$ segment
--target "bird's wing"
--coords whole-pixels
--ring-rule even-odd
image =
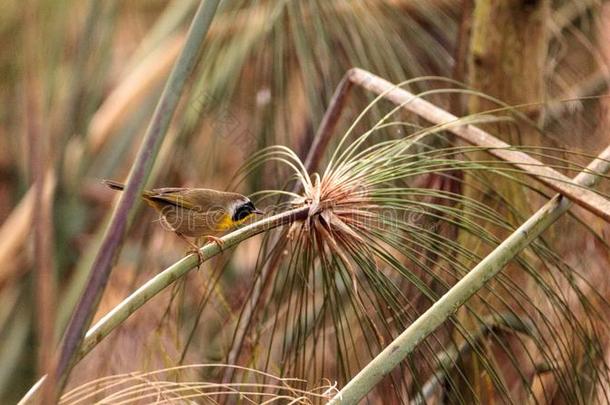
[[[195,209],[197,205],[192,203],[187,195],[188,189],[184,188],[159,188],[151,191],[146,197],[152,201],[163,204],[168,204],[183,208],[190,209]]]
[[[188,188],[176,187],[167,187],[163,188],[159,188],[153,189],[151,191],[152,194],[158,195],[175,193],[179,193],[184,192],[189,190]]]
[[[201,189],[177,188],[160,188],[154,190],[147,196],[150,200],[166,204],[170,204],[176,206],[200,212],[217,211],[223,209],[222,200],[218,197],[222,193],[215,190]]]
[[[217,210],[222,209],[226,210],[231,202],[238,199],[239,195],[232,193],[208,189],[191,189],[188,193],[188,199],[195,204],[208,210],[212,209]]]

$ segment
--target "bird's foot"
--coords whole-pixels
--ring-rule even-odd
[[[205,260],[203,254],[202,254],[198,245],[192,242],[185,237],[180,233],[176,232],[176,234],[188,244],[188,245],[192,248],[187,251],[187,255],[190,254],[196,254],[198,258],[197,269],[200,269],[200,267],[203,263]]]
[[[199,270],[204,261],[204,257],[199,248],[194,248],[190,250],[186,253],[192,254],[196,254],[198,258],[197,269]]]
[[[219,238],[214,236],[209,235],[205,237],[207,238],[209,242],[213,242],[216,243],[222,253],[224,246],[224,242],[223,240]]]
[[[187,250],[186,255],[194,254],[198,256],[197,269],[199,270],[204,261],[204,257],[200,250],[201,249],[194,244],[189,244],[191,248]]]

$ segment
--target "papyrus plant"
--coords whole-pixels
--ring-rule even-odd
[[[492,251],[518,226],[481,202],[466,198],[439,183],[462,181],[455,173],[484,171],[529,188],[536,188],[521,175],[530,172],[529,163],[473,159],[489,147],[453,145],[450,133],[479,124],[510,120],[489,115],[477,115],[424,127],[400,118],[399,113],[414,97],[389,110],[372,129],[358,130],[359,119],[329,150],[319,173],[313,172],[292,150],[279,146],[261,150],[244,168],[243,173],[279,162],[276,207],[280,213],[225,236],[228,247],[266,230],[250,294],[243,302],[242,314],[224,323],[217,336],[233,335],[233,341],[226,353],[228,363],[303,379],[297,390],[326,378],[342,386],[469,270],[483,258],[463,248],[452,232],[456,229],[471,234]],[[513,266],[522,273],[518,280],[500,272],[491,286],[483,288],[465,307],[477,323],[473,326],[449,317],[439,319],[442,327],[423,341],[371,395],[378,399],[446,396],[465,402],[456,388],[463,384],[480,393],[460,372],[459,364],[447,363],[447,357],[462,360],[459,356],[477,356],[484,360],[479,383],[487,385],[489,398],[535,397],[534,376],[540,372],[551,373],[564,396],[577,399],[605,382],[602,344],[605,331],[603,310],[606,305],[596,289],[544,241],[533,240],[523,255],[514,256]],[[197,260],[189,256],[149,281],[90,330],[79,357],[85,356],[104,336],[156,294],[187,273]],[[581,373],[565,372],[572,361],[586,363],[587,380],[594,384],[585,388]],[[246,378],[238,368],[222,374],[222,384],[233,384]],[[202,250],[205,258],[219,253],[215,246],[207,246]],[[568,168],[563,160],[555,160],[554,168]],[[540,179],[553,185],[561,178]],[[527,217],[527,213],[515,212],[515,218]],[[264,377],[259,389],[267,390]],[[491,184],[470,184],[480,188]],[[455,342],[455,333],[463,339]]]

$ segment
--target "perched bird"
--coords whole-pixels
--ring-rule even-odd
[[[201,263],[203,259],[197,245],[185,237],[195,237],[197,243],[200,237],[216,242],[222,250],[222,240],[216,236],[243,223],[254,214],[262,214],[247,197],[237,193],[219,191],[200,188],[160,188],[142,191],[142,198],[159,213],[162,223],[184,240],[195,250]],[[112,180],[103,180],[103,183],[112,189],[123,190],[126,185]]]

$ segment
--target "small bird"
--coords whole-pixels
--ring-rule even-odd
[[[160,218],[163,224],[173,231],[191,247],[198,255],[200,263],[204,260],[198,246],[185,237],[196,237],[196,242],[203,237],[218,244],[222,251],[222,240],[216,236],[241,224],[254,214],[262,214],[247,197],[237,193],[217,191],[212,189],[194,188],[159,188],[142,191],[142,198],[160,214]],[[104,184],[115,190],[124,190],[125,184],[111,180],[102,180]]]

